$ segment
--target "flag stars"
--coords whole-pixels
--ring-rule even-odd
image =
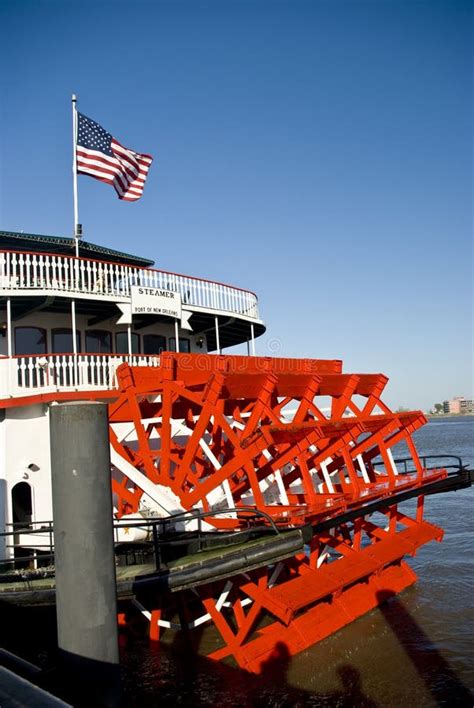
[[[77,163],[77,171],[113,185],[120,199],[134,201],[140,198],[152,160],[151,156],[137,153],[122,146],[105,130],[98,124],[78,112]]]
[[[79,123],[78,130],[78,144],[87,149],[96,150],[110,156],[114,156],[111,147],[112,136],[100,126],[98,124],[79,113],[78,114]]]

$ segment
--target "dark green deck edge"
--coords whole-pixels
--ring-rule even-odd
[[[150,590],[174,592],[199,586],[213,581],[227,578],[278,562],[303,551],[304,541],[303,530],[292,530],[275,536],[258,539],[234,546],[206,551],[187,556],[171,563],[167,569],[156,571],[152,564],[117,567],[117,596],[119,600],[126,599]],[[54,577],[30,580],[22,579],[17,582],[0,584],[0,602],[26,605],[54,604],[56,592]]]

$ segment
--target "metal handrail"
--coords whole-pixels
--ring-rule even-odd
[[[272,517],[268,514],[254,507],[235,507],[231,508],[225,508],[218,510],[211,510],[205,511],[197,509],[177,512],[166,517],[137,517],[137,523],[133,523],[124,522],[124,525],[129,528],[144,526],[144,523],[139,521],[140,518],[147,522],[160,524],[161,523],[168,524],[181,520],[188,521],[201,518],[200,520],[218,515],[236,513],[243,513],[247,514],[251,517],[264,517],[274,529],[276,533],[280,533]],[[114,528],[121,528],[121,523],[119,522],[114,525]]]
[[[252,507],[236,507],[210,511],[194,510],[177,512],[167,517],[138,517],[134,520],[119,521],[113,524],[113,530],[124,528],[147,528],[151,530],[156,569],[160,569],[162,565],[162,547],[185,545],[189,543],[189,538],[171,539],[160,540],[160,534],[166,535],[166,526],[181,521],[188,522],[194,520],[198,520],[198,552],[202,551],[203,536],[202,522],[205,518],[220,515],[234,513],[247,515],[251,519],[263,518],[268,522],[272,530],[278,535],[280,531],[270,515]],[[42,554],[41,559],[54,559],[54,549],[53,536],[54,530],[53,521],[44,521],[30,522],[35,525],[44,524],[37,528],[28,528],[24,522],[11,522],[4,525],[14,529],[11,531],[0,532],[0,538],[16,536],[22,531],[30,535],[49,532],[49,553]],[[35,555],[18,558],[10,558],[0,559],[0,564],[11,564],[17,562],[24,562],[38,560]],[[237,535],[243,531],[232,531],[228,532],[216,531],[216,536],[223,540]],[[115,541],[115,548],[127,546],[124,542]],[[6,546],[12,548],[21,548],[25,546],[13,543]]]
[[[160,540],[158,529],[160,524],[164,526],[184,520],[186,522],[194,520],[198,520],[198,552],[202,552],[202,521],[207,517],[232,513],[245,513],[254,518],[262,517],[266,519],[276,534],[280,533],[272,517],[267,513],[251,507],[234,507],[220,510],[210,511],[192,510],[188,511],[178,512],[167,517],[162,517],[156,520],[156,517],[149,517],[145,519],[146,523],[126,523],[127,528],[141,527],[151,525],[153,547],[155,558],[155,568],[160,571],[163,562],[161,551],[163,547],[185,545],[189,542],[187,538],[168,540]],[[229,537],[235,536],[237,532],[233,531],[229,533],[221,532],[216,532],[222,540]],[[114,528],[121,528],[121,525],[114,525]],[[165,529],[160,533],[166,533]]]
[[[442,465],[444,469],[453,469],[461,471],[469,468],[469,465],[464,465],[460,456],[449,454],[434,454],[430,455],[418,455],[419,458],[426,470],[427,468],[426,460],[449,459],[456,460],[457,464]],[[412,457],[405,457],[403,458],[396,458],[393,460],[395,464],[404,464],[404,469],[402,474],[416,471],[408,468],[408,464],[411,463],[412,467],[415,463]],[[382,460],[378,461],[374,460],[371,462],[375,466],[384,464]]]
[[[276,533],[280,533],[276,524],[270,515],[254,507],[243,507],[224,508],[219,510],[212,510],[204,511],[199,509],[176,512],[165,517],[145,517],[136,516],[136,524],[134,518],[123,521],[120,520],[114,523],[113,528],[118,529],[125,527],[130,528],[146,526],[154,524],[169,524],[181,519],[188,521],[199,518],[203,519],[209,517],[226,514],[235,513],[241,513],[246,514],[251,517],[264,517],[270,524]],[[49,531],[50,527],[53,528],[53,520],[31,521],[30,523],[35,525],[44,524],[40,527],[35,529],[31,529],[26,526],[26,522],[8,522],[4,525],[18,529],[10,532],[0,532],[0,537],[15,534],[21,529],[25,529],[28,534]]]

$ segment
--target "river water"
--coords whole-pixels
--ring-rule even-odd
[[[474,491],[469,489],[426,497],[425,517],[446,530],[442,544],[432,542],[421,548],[416,557],[409,560],[419,579],[417,583],[381,608],[376,609],[313,647],[292,658],[284,657],[261,676],[255,677],[239,669],[192,655],[182,642],[163,643],[153,650],[143,636],[123,638],[121,653],[126,702],[130,706],[176,705],[197,706],[359,706],[472,706],[474,685],[474,639],[472,530]],[[414,435],[419,454],[458,454],[472,469],[474,465],[474,416],[432,420]],[[201,646],[211,645],[215,639],[209,631],[201,636]],[[394,450],[399,456],[404,450]]]

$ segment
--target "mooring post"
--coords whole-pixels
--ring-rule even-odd
[[[79,705],[86,701],[91,705],[116,706],[120,704],[120,676],[118,642],[116,586],[107,405],[95,402],[67,402],[50,405],[50,432],[55,560],[58,639],[62,677],[74,703]]]

